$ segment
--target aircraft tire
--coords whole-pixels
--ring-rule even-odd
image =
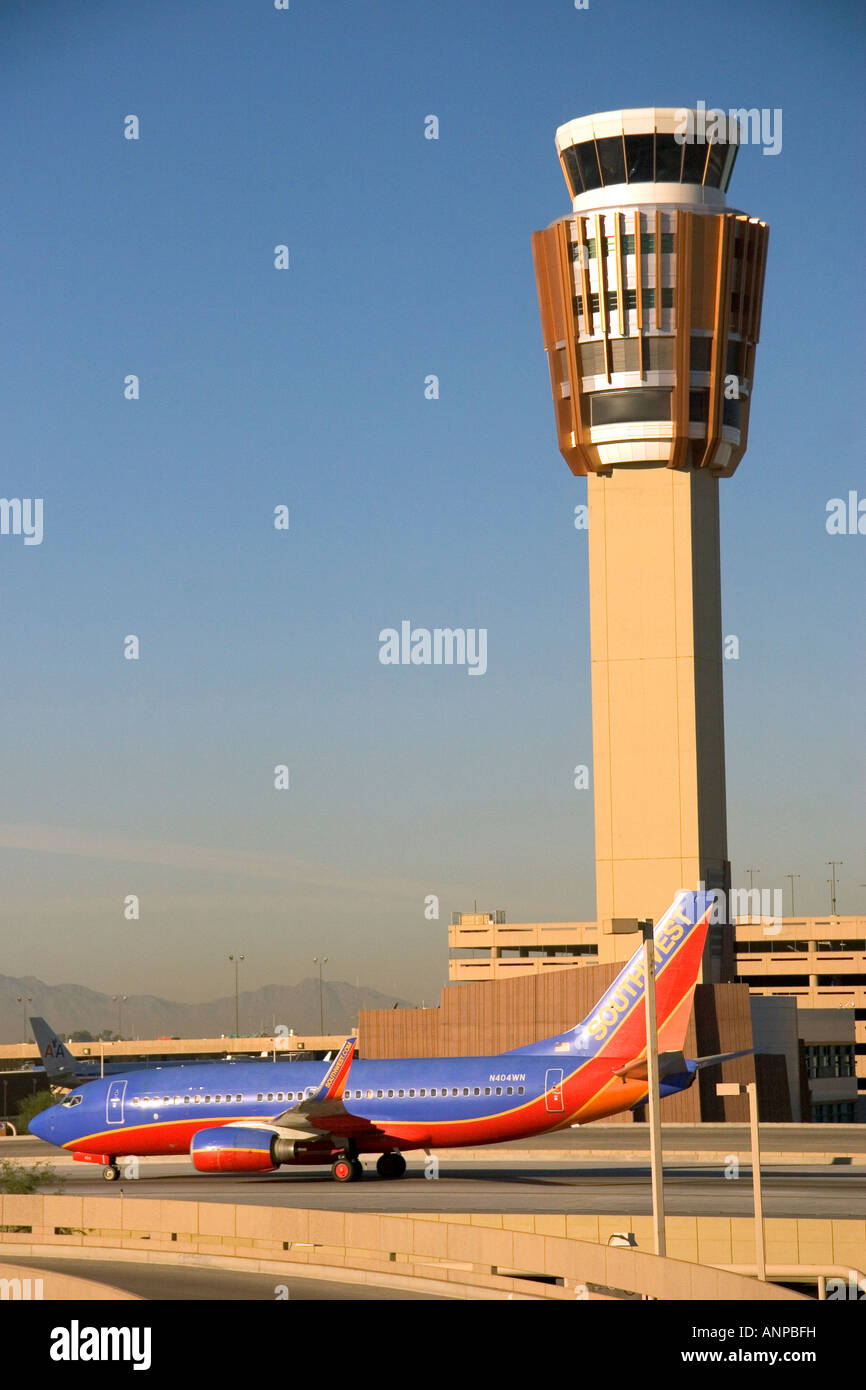
[[[402,1154],[392,1151],[381,1155],[377,1163],[377,1171],[380,1177],[387,1179],[398,1179],[404,1176],[406,1169],[406,1161]]]
[[[103,1168],[102,1175],[105,1181],[110,1182],[117,1181],[120,1175],[120,1168],[115,1164],[111,1164]]]
[[[359,1175],[356,1171],[356,1161],[343,1157],[339,1157],[333,1164],[331,1169],[332,1177],[336,1182],[350,1182],[356,1180]]]

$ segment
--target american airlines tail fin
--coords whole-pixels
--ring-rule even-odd
[[[76,1059],[46,1021],[40,1017],[32,1017],[29,1021],[49,1080],[61,1081],[75,1075],[79,1065]]]
[[[714,898],[713,893],[682,891],[655,927],[656,1007],[659,1051],[675,1055],[682,1052]],[[582,1022],[564,1033],[510,1051],[508,1055],[549,1055],[560,1053],[596,1058],[610,1058],[612,1062],[632,1063],[646,1054],[643,954],[643,943]]]

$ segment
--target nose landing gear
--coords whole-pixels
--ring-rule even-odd
[[[337,1157],[332,1165],[331,1172],[334,1180],[340,1182],[350,1182],[360,1180],[363,1176],[363,1167],[357,1155],[357,1150],[354,1142],[349,1142],[342,1153]]]
[[[352,1158],[342,1154],[333,1164],[331,1170],[334,1180],[340,1182],[350,1182],[360,1180],[363,1175],[363,1168],[361,1162],[356,1158]]]
[[[120,1174],[120,1170],[117,1164],[112,1160],[103,1170],[102,1175],[105,1181],[110,1182],[118,1181]]]

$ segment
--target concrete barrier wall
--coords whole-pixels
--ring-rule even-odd
[[[742,1219],[668,1218],[670,1259],[659,1259],[650,1253],[650,1218],[464,1214],[400,1215],[311,1211],[269,1206],[106,1197],[0,1196],[0,1241],[8,1246],[137,1252],[140,1258],[197,1257],[275,1271],[304,1268],[355,1271],[374,1282],[441,1281],[461,1297],[460,1286],[489,1290],[489,1296],[526,1295],[565,1299],[600,1294],[611,1288],[660,1299],[688,1300],[801,1299],[789,1290],[695,1262],[712,1255],[714,1264],[750,1264],[755,1256],[751,1222]],[[783,1232],[800,1226],[820,1228],[811,1244],[802,1233],[810,1264],[840,1265],[866,1235],[866,1222],[776,1222],[777,1231],[768,1231],[768,1262],[788,1264],[789,1241],[780,1260]],[[609,1234],[635,1230],[640,1249],[607,1247]],[[563,1280],[562,1286],[531,1283],[516,1274]]]

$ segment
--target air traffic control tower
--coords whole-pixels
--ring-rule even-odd
[[[709,113],[649,107],[576,118],[558,129],[555,141],[574,210],[532,238],[544,344],[549,363],[559,447],[574,474],[587,476],[597,903],[597,918],[660,916],[681,887],[729,888],[724,753],[718,480],[732,476],[746,449],[768,239],[767,224],[727,206],[726,194],[737,152],[736,129],[704,122]]]

